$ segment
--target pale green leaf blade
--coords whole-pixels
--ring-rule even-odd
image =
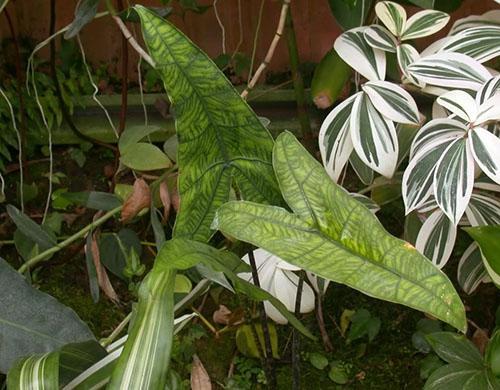
[[[406,305],[429,313],[464,330],[466,326],[463,305],[447,277],[407,243],[389,235],[369,210],[330,180],[322,167],[298,142],[290,133],[283,133],[277,140],[275,148],[274,165],[279,182],[287,202],[295,214],[290,214],[285,209],[246,202],[229,202],[219,209],[214,224],[223,232],[263,248],[290,263],[327,279],[348,285],[371,296]]]
[[[351,137],[350,135],[349,120],[354,101],[357,95],[355,94],[336,106],[327,116],[321,126],[318,138],[320,151],[325,168],[332,179],[337,182],[352,152],[353,148]]]
[[[389,1],[381,1],[376,4],[375,9],[376,14],[393,35],[400,37],[405,29],[406,22],[406,18],[407,18],[405,9],[400,5],[396,3]]]
[[[141,171],[147,171],[163,169],[171,167],[172,163],[163,151],[155,145],[143,142],[139,142],[125,149],[120,158],[121,163],[131,169]]]
[[[384,80],[386,71],[386,60],[384,52],[369,45],[365,38],[364,33],[367,27],[359,27],[345,32],[336,39],[334,44],[334,48],[342,59],[355,70],[369,80]]]
[[[208,240],[214,232],[210,230],[210,224],[217,208],[227,200],[233,179],[243,198],[266,203],[280,203],[281,199],[271,165],[273,139],[258,118],[214,63],[181,32],[174,26],[143,7],[137,5],[136,9],[141,19],[144,39],[155,62],[175,111],[178,140],[179,189],[181,204],[174,230],[176,236],[183,236],[202,241]]]
[[[162,131],[161,127],[157,126],[136,125],[132,126],[126,127],[124,131],[120,136],[118,144],[119,149],[122,154],[126,152],[127,149],[132,148],[139,142],[148,136],[156,132]]]
[[[464,30],[455,35],[449,40],[445,44],[440,50],[444,52],[452,52],[465,54],[481,63],[488,61],[500,55],[500,26],[487,25],[474,27]]]
[[[402,36],[402,40],[409,40],[423,37],[431,35],[442,29],[448,22],[450,18],[450,16],[444,12],[432,10],[424,10],[415,14],[408,19],[406,25],[405,30]]]
[[[374,106],[366,93],[362,93],[355,99],[350,119],[350,129],[353,145],[356,152],[360,159],[369,167],[375,171],[386,177],[391,178],[395,171],[398,158],[398,142],[396,130],[393,122],[382,115]]]
[[[27,283],[22,276],[9,266],[4,260],[0,258],[0,283],[3,293],[0,308],[0,334],[2,341],[0,345],[0,372],[6,373],[15,360],[24,356],[49,352],[54,350],[68,343],[84,341],[94,339],[93,335],[86,324],[81,321],[74,311],[58,302],[55,298],[34,288]]]
[[[376,49],[378,49],[389,52],[396,52],[397,41],[391,33],[387,29],[382,26],[378,25],[372,25],[367,28],[364,32],[365,38],[369,45]]]
[[[419,123],[419,113],[418,108],[413,98],[409,93],[399,86],[393,83],[385,81],[371,81],[364,84],[362,88],[367,94],[376,109],[386,117],[391,120],[398,123],[418,125]]]
[[[464,390],[474,390],[478,389],[491,390],[495,388],[490,386],[486,369],[463,363],[453,363],[439,368],[432,373],[428,379],[424,387],[424,390],[455,390],[459,389]]]

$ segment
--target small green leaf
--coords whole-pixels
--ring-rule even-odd
[[[331,380],[336,383],[341,385],[345,384],[349,381],[349,377],[347,372],[345,368],[340,364],[336,365],[333,365],[330,370],[328,375]]]
[[[464,336],[449,332],[435,332],[427,335],[426,337],[433,349],[438,355],[442,359],[449,363],[466,364],[482,368],[483,364],[483,359],[475,345]]]
[[[128,149],[122,154],[120,159],[121,163],[129,168],[140,171],[147,171],[163,169],[171,167],[172,163],[165,154],[155,145],[147,143],[140,142],[135,144],[132,148]]]
[[[314,353],[309,354],[309,360],[311,364],[312,365],[316,368],[320,370],[322,370],[329,365],[328,360],[323,354],[316,352],[312,352]]]
[[[257,358],[261,357],[260,351],[263,351],[265,358],[266,354],[264,336],[261,324],[250,325],[249,323],[244,325],[240,326],[236,332],[236,344],[239,351],[245,356]],[[278,351],[278,339],[276,327],[271,321],[268,324],[270,340],[271,340],[271,348],[274,358],[279,358]],[[256,333],[260,346],[256,342],[254,331]]]
[[[433,354],[430,354],[425,357],[420,363],[420,377],[423,379],[427,379],[436,370],[444,365],[444,362],[437,356]]]

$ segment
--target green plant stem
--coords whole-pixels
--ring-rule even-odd
[[[269,388],[272,389],[276,388],[276,379],[274,367],[271,341],[267,319],[263,302],[259,302],[259,308],[261,324],[264,338],[265,348],[266,375],[267,377]],[[260,288],[260,283],[254,253],[252,249],[249,253],[249,258],[250,264],[252,271],[252,275],[253,281],[256,286]]]
[[[24,263],[18,270],[19,273],[23,273],[32,267],[45,260],[49,256],[61,250],[75,241],[83,237],[90,231],[103,224],[109,219],[121,211],[123,206],[121,205],[109,211],[101,217],[88,225],[76,233],[60,243],[54,246],[35,256]]]
[[[293,382],[293,389],[296,390],[300,389],[300,335],[298,331],[293,327],[292,336],[292,360]],[[304,282],[304,271],[301,271],[300,273],[295,302],[294,315],[298,318],[300,311],[301,302],[303,286]]]
[[[286,19],[286,37],[291,71],[297,107],[297,113],[301,129],[302,135],[306,148],[310,151],[314,150],[313,143],[313,135],[309,115],[307,111],[304,83],[299,67],[299,56],[295,31],[294,28],[290,4]]]

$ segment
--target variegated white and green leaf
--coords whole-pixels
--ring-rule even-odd
[[[441,52],[429,56],[423,57],[409,65],[407,69],[410,74],[421,82],[434,86],[443,87],[449,89],[464,89],[478,91],[484,83],[491,78],[491,75],[485,67],[475,60],[461,53]]]
[[[414,210],[420,209],[433,193],[433,188],[434,174],[437,164],[443,153],[452,141],[448,139],[439,139],[422,147],[420,151],[411,158],[403,176],[402,189],[402,195],[405,206],[406,214]]]
[[[450,257],[456,240],[457,228],[451,222],[447,216],[439,209],[437,209],[428,217],[422,226],[417,237],[415,247],[418,250],[428,258],[440,269],[446,264]]]
[[[349,131],[350,127],[350,117],[353,104],[357,94],[355,94],[336,106],[327,116],[321,126],[319,134],[319,147],[323,163],[330,177],[337,182],[340,175],[352,152],[353,148],[351,137]]]
[[[398,123],[418,125],[419,121],[419,113],[418,108],[412,96],[406,91],[404,89],[393,83],[385,81],[371,81],[364,84],[362,88],[364,92],[366,92],[375,108],[387,118]]]
[[[480,178],[476,180],[474,184],[474,188],[482,190],[496,192],[500,193],[500,185],[497,184],[490,181],[489,178],[485,177],[480,177]]]
[[[382,1],[377,3],[375,7],[375,11],[377,16],[388,29],[392,34],[398,37],[401,36],[405,28],[407,18],[405,9],[400,5],[394,2],[388,1]]]
[[[478,113],[476,118],[473,125],[487,125],[487,122],[491,121],[495,122],[500,120],[500,94],[497,93],[482,103],[477,109]]]
[[[462,53],[476,60],[481,63],[485,62],[500,55],[500,25],[496,26],[479,26],[466,29],[453,36],[441,49],[440,51]]]
[[[476,95],[476,105],[480,106],[494,96],[499,91],[500,87],[500,76],[496,76],[489,79],[481,88]]]
[[[398,156],[398,150],[397,135],[393,122],[386,118],[377,111],[371,102],[367,94],[363,93],[356,97],[350,119],[351,135],[354,148],[360,159],[368,166],[375,171],[386,177],[392,177],[396,168]]]
[[[417,13],[412,16],[407,20],[404,32],[401,38],[403,40],[409,40],[423,37],[431,35],[442,29],[448,22],[451,16],[443,12],[434,10],[425,10]]]
[[[370,185],[374,179],[374,171],[369,167],[360,159],[356,153],[352,153],[349,159],[349,163],[362,183],[366,185]]]
[[[434,143],[441,140],[452,140],[464,136],[467,130],[467,128],[458,120],[444,118],[446,119],[439,119],[431,120],[418,131],[413,141],[410,152],[410,157],[412,158],[423,149],[422,148],[431,143]]]
[[[454,90],[446,93],[438,97],[437,102],[447,110],[461,118],[467,122],[472,123],[476,118],[478,114],[478,108],[474,99],[471,95],[464,91],[458,90]]]
[[[492,180],[500,185],[500,138],[499,138],[490,132],[480,127],[476,127],[469,132],[468,141],[473,155],[476,162],[484,173]]]
[[[390,31],[388,31],[385,27],[378,25],[372,25],[367,28],[364,32],[365,38],[369,45],[374,48],[389,52],[396,52],[397,42],[395,38]]]
[[[7,385],[9,390],[51,390],[59,388],[59,353],[51,352],[39,355],[32,355],[17,362],[9,371],[7,378]]]
[[[367,27],[360,27],[345,32],[337,38],[334,44],[334,48],[343,60],[356,71],[369,80],[384,80],[386,71],[386,62],[385,53],[381,50],[371,47],[367,42],[365,38],[364,33]]]
[[[461,138],[452,142],[443,153],[438,163],[434,172],[434,184],[433,182],[434,195],[439,206],[452,222],[456,226],[459,222],[466,209],[472,193],[474,178],[474,160],[469,146],[466,139]]]
[[[481,283],[486,282],[490,280],[482,259],[482,255],[477,243],[473,242],[465,251],[459,261],[457,272],[457,281],[464,291],[465,293],[470,294],[474,292]]]
[[[496,9],[487,12],[481,15],[473,15],[463,18],[459,19],[455,22],[450,30],[449,35],[455,35],[459,33],[464,30],[480,26],[500,26],[500,10]]]
[[[467,218],[472,226],[500,225],[500,201],[494,197],[476,193],[473,193],[466,211]]]
[[[420,57],[419,53],[414,47],[409,44],[404,43],[397,46],[397,58],[399,67],[405,77],[412,83],[422,88],[426,85],[415,78],[407,71],[408,66],[419,59]]]

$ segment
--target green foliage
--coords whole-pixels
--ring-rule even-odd
[[[218,211],[213,225],[226,234],[261,247],[295,265],[324,278],[345,284],[371,296],[406,305],[429,313],[461,330],[466,330],[465,310],[449,279],[410,245],[388,234],[371,212],[330,180],[322,166],[310,155],[290,133],[283,133],[277,138],[273,159],[274,167],[284,198],[294,213],[272,206],[267,206],[245,201],[225,203]]]
[[[246,324],[239,326],[236,332],[236,345],[239,352],[246,356],[256,358],[262,357],[261,351],[266,356],[264,333],[261,324]],[[269,321],[268,326],[272,353],[274,358],[279,358],[278,351],[278,337],[275,324]]]

